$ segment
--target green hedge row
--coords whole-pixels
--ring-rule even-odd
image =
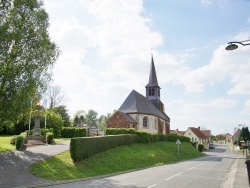
[[[153,142],[162,141],[176,142],[178,138],[181,142],[190,142],[190,138],[183,136],[182,136],[175,134],[169,134],[167,135],[155,133],[155,134],[148,133],[144,131],[136,131],[136,130],[132,128],[128,129],[124,128],[107,128],[106,131],[106,135],[112,135],[129,134],[136,134],[137,136],[137,142],[142,143],[149,143]]]
[[[88,158],[96,154],[112,148],[117,147],[123,145],[128,145],[135,144],[136,142],[136,135],[132,135],[126,134],[128,135],[117,135],[101,137],[96,137],[76,138],[72,138],[70,144],[70,150],[71,158],[72,158],[74,162],[80,161]]]
[[[81,137],[86,137],[87,135],[87,129],[85,128],[79,128],[67,127],[63,127],[61,132],[61,136],[62,138],[66,138]]]
[[[127,128],[129,129],[123,128],[106,128],[105,133],[107,135],[113,135],[128,134],[136,134],[137,131],[133,128]]]

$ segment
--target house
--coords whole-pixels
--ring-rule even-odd
[[[184,136],[185,131],[180,131],[177,129],[175,130],[170,130],[170,134],[176,134],[182,136]]]
[[[238,140],[240,136],[241,130],[242,129],[236,128],[235,128],[233,133],[231,137],[231,143],[237,143],[234,145],[237,145]]]
[[[161,101],[160,96],[161,96],[160,92],[160,88],[158,84],[155,68],[153,57],[152,57],[148,84],[145,86],[146,90],[146,97],[134,90],[133,89],[120,107],[109,119],[107,123],[107,128],[134,128],[137,130],[142,130],[150,133],[154,133],[169,134],[170,132],[170,119],[165,113],[164,105]]]
[[[191,142],[195,144],[197,148],[199,144],[204,144],[204,147],[207,148],[208,148],[209,141],[207,136],[200,130],[200,127],[197,128],[193,127],[189,127],[185,133],[184,136],[189,137]]]
[[[212,143],[213,142],[212,139],[211,130],[201,130],[202,133],[207,137],[208,141],[208,143]]]

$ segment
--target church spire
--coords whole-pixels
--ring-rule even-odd
[[[149,78],[148,85],[147,83],[146,87],[159,87],[156,74],[154,63],[153,57],[152,55],[151,61],[151,65]]]
[[[162,111],[164,110],[163,104],[160,100],[160,89],[161,89],[158,84],[155,68],[153,57],[152,55],[151,64],[149,78],[148,84],[144,87],[146,87],[146,98],[153,103],[156,107],[158,109]]]

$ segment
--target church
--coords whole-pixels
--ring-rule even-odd
[[[164,105],[160,99],[160,88],[158,84],[153,57],[152,55],[148,84],[145,86],[146,90],[146,97],[134,90],[133,89],[120,107],[109,119],[107,123],[107,128],[134,128],[137,130],[142,130],[151,133],[170,134],[170,118],[165,114]]]

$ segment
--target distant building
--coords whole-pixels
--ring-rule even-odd
[[[153,56],[151,60],[151,65],[148,84],[146,86],[146,97],[134,90],[133,89],[121,106],[118,111],[113,114],[108,121],[107,126],[109,128],[134,128],[137,130],[143,130],[150,133],[155,133],[170,134],[170,118],[165,114],[164,105],[160,99],[160,88],[158,84],[154,63]]]
[[[231,142],[234,143],[236,142],[237,143],[240,136],[241,129],[237,128],[235,128],[233,133],[231,137]]]
[[[196,144],[196,147],[198,147],[198,144],[204,144],[204,147],[208,149],[209,139],[200,129],[200,127],[197,128],[193,127],[189,127],[185,133],[184,136],[189,137],[191,142]]]
[[[185,136],[184,135],[186,131],[180,131],[177,129],[175,130],[170,130],[170,134],[176,134],[181,136]]]

